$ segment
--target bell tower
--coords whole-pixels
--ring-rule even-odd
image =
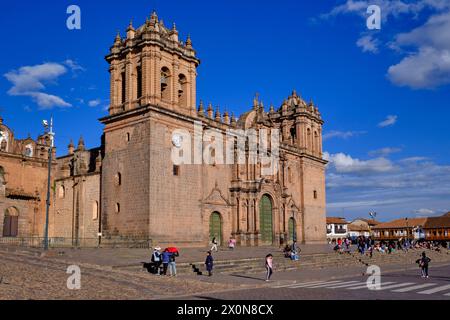
[[[118,33],[108,55],[105,60],[110,64],[110,116],[118,114],[147,105],[154,105],[180,113],[190,115],[196,115],[196,69],[200,63],[189,36],[185,42],[179,41],[179,34],[175,24],[170,29],[165,26],[163,21],[158,19],[157,13],[153,12],[150,18],[146,20],[145,24],[135,30],[131,21],[127,29],[126,37],[122,38]]]

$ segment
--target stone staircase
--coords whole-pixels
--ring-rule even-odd
[[[280,253],[274,254],[274,265],[277,272],[282,271],[309,269],[320,269],[333,267],[382,265],[395,265],[399,266],[406,265],[409,267],[414,266],[416,261],[424,250],[411,250],[407,253],[403,252],[395,252],[390,254],[374,253],[372,259],[367,255],[363,255],[354,252],[350,253],[337,253],[333,252],[318,254],[309,254],[301,255],[299,261],[292,261],[286,258]],[[231,274],[249,274],[263,272],[265,271],[265,260],[263,256],[262,258],[255,258],[231,260],[217,260],[214,264],[214,273]],[[178,274],[194,274],[201,275],[206,273],[204,262],[196,262],[192,263],[177,263],[177,270]],[[439,253],[434,251],[425,250],[428,256],[432,259],[432,263],[446,262],[450,262],[450,253],[447,251]],[[114,268],[141,271],[142,267],[135,265],[112,267]]]

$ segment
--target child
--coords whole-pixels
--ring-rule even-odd
[[[212,252],[210,251],[207,252],[208,255],[207,255],[205,263],[207,271],[208,271],[208,274],[211,278],[212,274],[213,266],[213,262],[214,260],[212,256]]]

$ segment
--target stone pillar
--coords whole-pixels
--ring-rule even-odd
[[[150,103],[149,96],[150,98],[150,91],[151,93],[150,87],[152,71],[151,64],[151,54],[149,51],[149,47],[148,49],[147,47],[143,49],[142,56],[142,90],[143,104],[146,105],[146,104]]]
[[[171,95],[172,99],[171,103],[176,109],[176,105],[177,107],[179,102],[178,99],[178,77],[179,63],[174,61],[172,64],[172,90]]]

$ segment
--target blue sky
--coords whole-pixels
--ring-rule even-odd
[[[191,33],[193,44],[202,62],[198,70],[197,97],[239,115],[250,107],[255,92],[259,92],[266,106],[272,103],[278,107],[294,88],[307,100],[313,99],[317,103],[326,123],[324,128],[326,157],[330,160],[327,171],[328,214],[353,218],[376,211],[381,221],[400,216],[434,215],[450,210],[450,155],[448,125],[450,113],[450,2],[445,0],[301,1],[296,0],[264,1],[249,0],[187,1],[137,0],[131,1],[45,1],[2,2],[0,16],[2,43],[0,73],[0,113],[18,138],[35,137],[42,131],[40,121],[53,115],[56,124],[58,155],[64,154],[71,137],[76,142],[82,133],[88,147],[99,146],[102,129],[98,119],[106,114],[109,97],[108,64],[103,60],[119,29],[123,36],[131,18],[136,26],[141,26],[154,8],[167,25],[176,22],[182,40]],[[371,3],[381,6],[382,20],[381,30],[368,30],[366,26],[367,8]],[[81,30],[68,30],[66,26],[66,9],[71,3],[81,7]]]

